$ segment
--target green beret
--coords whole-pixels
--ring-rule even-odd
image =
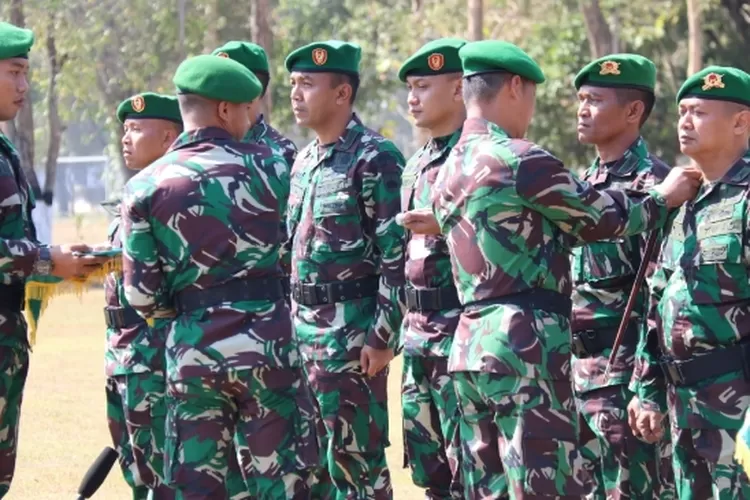
[[[542,70],[532,58],[517,46],[508,42],[492,40],[484,40],[468,43],[459,50],[459,57],[461,58],[464,77],[491,72],[506,72],[520,76],[526,79],[539,84],[546,80]]]
[[[574,85],[577,90],[584,85],[589,85],[601,87],[624,88],[631,88],[644,90],[653,93],[656,81],[656,67],[652,61],[640,55],[623,53],[607,55],[588,64],[575,76]]]
[[[183,61],[177,69],[172,81],[177,89],[178,94],[195,94],[208,99],[237,103],[248,103],[259,97],[262,91],[262,86],[259,80],[251,71],[241,64],[231,59],[206,54],[192,57]]]
[[[295,50],[288,55],[285,61],[285,66],[288,71],[345,73],[346,74],[358,74],[361,57],[361,47],[354,43],[335,40],[328,40],[309,44]]]
[[[687,97],[696,97],[704,99],[723,100],[750,106],[750,75],[742,70],[732,67],[709,66],[689,77],[683,84],[677,94],[677,103]]]
[[[254,73],[269,73],[269,65],[267,55],[263,47],[253,43],[238,41],[230,41],[213,51],[212,55],[229,58],[240,63]]]
[[[33,32],[27,29],[21,28],[5,22],[0,22],[0,60],[15,58],[26,58],[35,40]]]
[[[399,71],[398,76],[402,83],[406,81],[407,76],[428,76],[449,73],[460,73],[462,70],[461,60],[458,55],[459,49],[467,43],[465,40],[453,38],[441,38],[427,43],[403,63]]]
[[[166,120],[178,123],[182,123],[179,105],[176,97],[149,92],[139,94],[135,95],[123,101],[117,108],[117,118],[121,124],[127,119],[159,119]]]

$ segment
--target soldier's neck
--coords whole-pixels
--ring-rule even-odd
[[[324,145],[335,143],[344,133],[351,118],[351,112],[337,116],[335,115],[328,119],[325,124],[318,127],[314,130],[316,134],[319,144]]]
[[[604,143],[596,145],[596,150],[601,163],[604,164],[617,161],[623,157],[625,153],[638,138],[640,134],[639,129],[621,134]]]
[[[701,171],[705,180],[711,182],[721,179],[743,155],[747,152],[747,147],[738,147],[702,152],[691,157],[692,161]]]
[[[466,118],[466,112],[461,113],[456,113],[449,117],[449,118],[438,125],[428,130],[430,137],[434,139],[447,136],[453,133],[461,127]]]

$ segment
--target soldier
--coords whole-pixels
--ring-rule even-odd
[[[661,458],[658,448],[635,437],[628,426],[627,406],[633,395],[627,386],[631,378],[639,332],[644,328],[647,305],[647,287],[639,290],[624,340],[607,377],[606,371],[612,346],[642,259],[647,237],[638,235],[624,238],[618,237],[574,248],[571,260],[573,284],[571,330],[573,335],[572,352],[572,373],[577,406],[584,421],[581,433],[587,467],[591,470],[594,485],[593,498],[622,499],[641,499],[664,498],[674,487],[662,492],[659,488],[659,473],[671,471],[671,455]],[[645,191],[663,180],[670,170],[667,165],[649,153],[639,131],[653,109],[656,68],[651,60],[636,54],[611,54],[589,63],[577,75],[574,82],[578,95],[578,138],[581,143],[594,145],[598,156],[582,178],[597,189],[611,189]]]
[[[750,313],[750,256],[747,223],[750,206],[750,155],[747,148],[750,135],[750,75],[736,68],[711,66],[698,72],[687,79],[678,91],[680,148],[703,173],[703,183],[695,199],[680,208],[665,233],[657,268],[652,279],[648,337],[639,353],[634,379],[637,397],[633,404],[634,430],[651,442],[661,438],[666,398],[673,446],[673,461],[677,494],[680,499],[750,499],[750,482],[734,458],[735,439],[750,401],[750,322],[747,318]]]
[[[571,288],[569,250],[574,243],[640,233],[665,223],[668,207],[678,205],[694,193],[697,179],[677,168],[659,185],[642,194],[597,189],[579,180],[547,151],[523,139],[533,115],[536,86],[546,80],[538,64],[514,44],[491,40],[466,44],[459,52],[464,72],[463,96],[468,112],[462,135],[436,180],[433,196],[433,213],[413,211],[405,215],[406,228],[426,234],[441,232],[447,235],[454,277],[463,308],[449,357],[449,371],[453,372],[462,418],[461,438],[470,440],[469,447],[482,440],[482,434],[470,432],[473,423],[489,413],[499,426],[499,447],[512,499],[544,498],[579,499],[587,493],[578,444],[578,424],[570,378],[570,340]],[[466,499],[487,498],[486,493],[466,485]]]
[[[250,499],[308,499],[312,470],[318,460],[312,402],[303,382],[303,375],[288,308],[284,299],[280,279],[278,228],[288,194],[288,177],[283,161],[263,145],[240,142],[250,127],[248,111],[261,92],[261,84],[251,72],[235,61],[204,54],[182,62],[173,78],[185,129],[165,156],[135,176],[127,185],[123,210],[123,254],[125,297],[143,318],[173,317],[166,343],[168,406],[165,453],[165,480],[185,499],[227,498],[225,480],[230,461],[227,455],[236,449],[244,473],[256,488]]]
[[[460,303],[452,278],[447,243],[442,235],[407,234],[406,287],[407,313],[403,324],[404,364],[402,391],[405,461],[411,468],[413,483],[427,490],[427,498],[438,500],[463,497],[463,488],[459,474],[459,458],[462,451],[474,464],[472,476],[463,479],[472,483],[479,483],[495,475],[483,476],[487,470],[496,471],[503,467],[496,446],[460,450],[458,404],[451,377],[447,370],[448,357],[460,313]],[[447,38],[429,42],[404,62],[399,71],[399,79],[407,83],[409,108],[417,127],[424,128],[431,138],[407,163],[402,178],[401,205],[403,212],[429,207],[430,192],[439,171],[460,136],[466,113],[462,97],[461,62],[457,52],[467,41]],[[483,432],[488,436],[498,434],[493,420],[485,420]]]
[[[54,275],[65,279],[88,274],[100,267],[106,259],[89,256],[77,257],[75,252],[85,252],[91,249],[85,245],[61,246],[43,246],[37,240],[31,214],[34,207],[34,199],[17,152],[8,138],[0,132],[0,358],[3,364],[0,374],[0,499],[7,494],[14,474],[20,413],[29,363],[29,344],[27,336],[27,324],[23,315],[25,280],[32,275]],[[29,86],[27,76],[29,67],[28,54],[34,42],[33,32],[0,21],[0,122],[13,120],[25,101]]]
[[[277,130],[266,122],[264,116],[260,111],[261,99],[254,103],[250,117],[251,127],[244,139],[245,142],[257,142],[265,145],[284,159],[290,171],[297,154],[297,149],[294,142],[284,136]],[[269,64],[266,52],[261,46],[253,43],[237,41],[230,41],[213,51],[212,54],[232,59],[240,63],[253,72],[261,83],[262,87],[261,97],[265,96],[268,88],[270,78],[269,73]]]
[[[293,51],[284,62],[291,75],[291,103],[297,124],[313,130],[318,137],[300,152],[293,167],[288,219],[292,249],[292,294],[295,325],[308,378],[317,402],[317,416],[324,453],[323,466],[313,496],[317,499],[369,498],[378,500],[392,498],[392,486],[385,456],[388,440],[387,382],[388,366],[399,343],[399,330],[403,316],[403,230],[396,222],[404,158],[394,144],[364,126],[352,110],[359,84],[360,46],[336,40],[313,43]]]
[[[105,281],[105,322],[107,326],[105,364],[108,425],[125,479],[133,491],[133,500],[147,500],[151,489],[154,500],[174,498],[174,492],[163,484],[164,419],[166,412],[164,362],[164,334],[169,321],[159,319],[152,330],[124,298],[121,274],[112,272]],[[123,125],[122,150],[127,169],[140,171],[165,154],[182,130],[182,123],[176,97],[147,92],[125,99],[117,108],[117,119]],[[121,200],[106,203],[105,210],[113,209],[114,218],[108,232],[109,245],[121,249],[119,208]]]

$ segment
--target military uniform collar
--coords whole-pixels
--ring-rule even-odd
[[[432,151],[441,151],[447,148],[451,148],[455,146],[459,139],[461,135],[462,131],[462,127],[460,127],[452,133],[445,136],[430,139],[427,144],[428,148]]]
[[[600,157],[596,159],[593,165],[594,170],[602,166],[604,171],[618,177],[627,177],[637,170],[640,163],[644,160],[648,158],[648,150],[645,142],[642,137],[638,137],[634,143],[628,148],[620,159],[602,165]]]
[[[177,138],[170,148],[170,151],[181,148],[194,143],[215,140],[229,141],[234,140],[229,132],[219,127],[207,127],[184,132]]]
[[[267,131],[268,127],[263,114],[260,114],[256,122],[250,129],[246,135],[246,142],[257,142],[265,136]]]
[[[356,113],[353,113],[346,127],[344,132],[332,146],[332,149],[339,151],[348,151],[352,149],[360,135],[362,135],[364,126]],[[321,145],[316,138],[316,149],[319,149]]]
[[[750,184],[750,150],[747,150],[743,156],[719,179],[712,184],[720,183],[740,185],[746,185]]]
[[[496,124],[481,118],[469,118],[464,122],[463,129],[463,133],[468,134],[494,134],[501,135],[505,137],[509,137],[508,133]]]

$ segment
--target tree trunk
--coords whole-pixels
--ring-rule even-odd
[[[34,138],[33,105],[31,101],[31,91],[28,91],[23,106],[16,117],[15,122],[8,123],[9,136],[19,153],[22,167],[32,188],[39,195],[39,183],[34,168],[35,159],[34,152]],[[19,27],[25,27],[25,19],[23,7],[23,0],[11,0],[10,9],[10,22]],[[29,71],[29,80],[32,77]]]
[[[613,36],[610,27],[603,14],[598,0],[579,0],[579,6],[584,18],[592,58],[598,58],[613,52]]]
[[[46,43],[47,53],[50,71],[47,97],[49,138],[45,167],[44,195],[50,199],[49,204],[51,204],[51,199],[55,184],[57,164],[64,127],[59,115],[57,84],[57,79],[67,59],[67,55],[58,55],[55,37],[53,14],[50,14],[48,20]]]
[[[468,0],[468,36],[470,41],[478,41],[483,39],[483,0]]]
[[[702,18],[700,0],[687,0],[688,42],[688,62],[687,75],[689,76],[699,71],[702,66]]]
[[[747,14],[750,12],[750,0],[721,0],[721,4],[728,12],[735,26],[735,32],[743,39],[746,50],[750,52],[750,15]]]
[[[204,48],[204,53],[210,53],[220,46],[220,39],[219,32],[220,28],[219,23],[220,18],[219,9],[219,0],[208,0],[204,6],[204,16],[207,21],[207,28],[205,33],[203,42]]]
[[[264,48],[270,61],[272,59],[273,47],[273,34],[270,17],[271,13],[270,0],[252,0],[251,7],[251,30],[253,42]],[[263,112],[266,117],[269,117],[272,109],[272,82],[269,80],[269,85],[263,100]]]

